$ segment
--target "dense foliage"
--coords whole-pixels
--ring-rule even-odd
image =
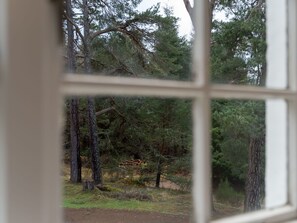
[[[75,63],[71,69],[77,72],[86,71],[86,60],[90,61],[88,72],[124,76],[186,80],[190,80],[190,56],[191,42],[178,34],[177,20],[169,8],[162,9],[156,5],[144,11],[138,11],[137,7],[142,0],[75,1],[67,0],[66,4],[72,3],[72,15],[69,10],[65,12],[66,45],[74,54],[68,54],[66,64]],[[192,142],[191,115],[191,101],[176,99],[161,99],[138,97],[131,98],[123,97],[99,97],[94,99],[93,121],[98,129],[94,133],[98,138],[97,142],[100,153],[100,161],[102,168],[114,168],[124,159],[142,159],[147,161],[146,174],[155,174],[157,182],[161,174],[177,182],[180,175],[190,179]],[[213,189],[217,189],[220,183],[228,181],[232,187],[239,191],[245,191],[247,201],[250,194],[256,193],[255,203],[246,203],[246,210],[258,209],[262,198],[264,171],[265,103],[258,101],[228,100],[212,100],[212,145]],[[219,12],[225,12],[225,19],[219,20],[213,16],[211,36],[211,78],[213,82],[233,84],[261,85],[265,83],[266,70],[265,55],[265,3],[260,0],[213,0],[213,15]],[[90,160],[94,157],[90,137],[90,100],[86,98],[72,99],[66,100],[67,126],[73,126],[65,129],[65,152],[73,151],[73,131],[79,134],[79,152],[72,153],[70,160],[80,160],[80,156],[90,157],[85,165],[91,168],[93,164]],[[251,178],[251,171],[257,169],[256,178]],[[78,125],[73,128],[76,116]],[[250,182],[257,182],[253,186]],[[253,192],[250,188],[255,188]]]

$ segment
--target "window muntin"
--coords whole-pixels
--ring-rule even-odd
[[[203,61],[207,56],[204,51],[202,46],[195,48],[201,57],[194,56],[196,64],[200,65],[194,69],[198,73],[204,75],[200,80],[199,85],[191,89],[190,92],[195,92],[198,94],[189,96],[195,98],[194,110],[194,127],[197,137],[195,145],[196,154],[200,153],[194,158],[202,162],[194,164],[202,168],[195,168],[196,176],[196,186],[201,182],[201,187],[195,187],[194,191],[201,195],[200,199],[196,198],[197,209],[195,208],[198,214],[199,222],[207,222],[209,219],[209,192],[207,186],[209,186],[208,179],[209,174],[208,151],[208,135],[209,105],[210,95],[220,95],[220,97],[257,99],[262,98],[275,98],[286,99],[288,102],[288,152],[289,166],[287,170],[289,178],[289,205],[280,208],[263,211],[234,218],[220,221],[221,222],[249,222],[254,221],[279,222],[285,220],[296,218],[296,178],[295,174],[296,158],[296,129],[297,123],[296,119],[297,107],[295,89],[296,91],[296,58],[295,54],[296,34],[295,26],[296,22],[296,1],[289,0],[288,2],[289,44],[289,90],[261,89],[261,90],[248,87],[242,88],[219,86],[213,86],[209,87],[207,83],[207,72],[202,72],[207,70],[207,62]],[[32,165],[37,171],[42,165],[43,175],[34,175],[40,179],[36,185],[38,187],[38,191],[42,191],[42,196],[31,196],[30,198],[36,201],[36,204],[41,204],[34,210],[29,209],[27,213],[19,213],[22,216],[11,218],[13,214],[11,210],[22,210],[27,205],[12,206],[11,203],[1,206],[1,210],[9,215],[9,220],[18,219],[24,222],[33,222],[25,216],[29,215],[35,219],[48,222],[50,218],[59,218],[58,202],[59,192],[58,185],[52,186],[52,183],[59,179],[57,176],[58,168],[53,169],[53,162],[58,164],[58,152],[52,149],[53,141],[58,148],[58,139],[54,132],[58,132],[55,124],[58,118],[57,109],[58,99],[49,94],[53,92],[57,94],[58,82],[55,75],[53,80],[53,74],[58,74],[57,69],[51,69],[57,67],[55,43],[55,29],[51,19],[54,14],[49,1],[35,1],[31,4],[35,4],[34,13],[38,8],[43,12],[42,16],[38,14],[37,18],[46,16],[46,20],[30,20],[29,27],[37,27],[44,31],[49,40],[52,45],[37,55],[45,56],[44,60],[40,61],[36,57],[35,66],[39,62],[44,64],[51,62],[54,66],[43,67],[40,71],[45,79],[40,80],[40,73],[20,71],[20,73],[31,74],[37,74],[32,76],[32,80],[39,80],[44,89],[33,87],[32,88],[37,89],[36,94],[42,93],[46,95],[43,99],[46,105],[43,112],[36,112],[36,116],[48,114],[49,116],[42,121],[49,131],[44,132],[43,136],[36,140],[40,140],[40,144],[33,146],[31,152],[35,150],[42,149],[43,153],[38,155],[45,161],[44,165],[37,163],[33,160]],[[22,18],[25,18],[32,13],[33,7],[24,5],[20,7],[19,2],[5,1],[4,8],[12,14],[1,14],[1,18],[5,16],[9,17],[9,25],[16,29],[23,28],[24,23],[15,23]],[[92,88],[88,90],[88,84],[85,83],[85,77],[77,78],[75,83],[71,83],[65,78],[61,85],[62,92],[70,95],[75,94],[83,94],[87,92],[97,95],[96,86],[103,86],[106,81],[93,79],[97,83],[92,83]],[[196,9],[199,19],[197,21],[202,23],[200,27],[203,30],[197,33],[203,37],[198,39],[204,43],[208,43],[207,38],[203,38],[204,34],[203,28],[207,20],[204,13],[207,11],[208,5],[207,1],[198,1],[198,5],[202,7]],[[8,183],[14,185],[9,192],[10,196],[16,192],[22,194],[33,191],[14,183],[16,179],[7,177],[7,170],[0,168],[5,172],[3,176],[8,179]],[[129,94],[136,94],[151,95],[150,90],[142,91],[139,85],[142,81],[133,84]],[[179,93],[169,93],[178,97],[186,97],[189,91],[181,88]],[[7,65],[7,53],[5,53],[3,58],[1,54],[1,64],[7,68],[11,68],[11,63]],[[167,94],[169,88],[163,81],[159,88],[163,88],[165,91],[160,90],[160,95]],[[27,93],[28,89],[22,88],[12,88],[11,91],[15,93],[19,91],[21,95]],[[25,43],[40,44],[40,47],[49,45],[49,41],[39,42],[33,42],[34,38],[29,42]],[[24,40],[11,38],[12,43],[23,43],[16,46],[20,46],[24,45]],[[13,120],[12,116],[1,113],[1,116],[7,118],[8,123]],[[198,114],[207,119],[201,123],[196,120]],[[1,42],[1,49],[6,48],[7,38]],[[24,48],[15,49],[10,45],[9,51],[15,52]],[[10,171],[17,176],[17,170],[11,167]],[[14,63],[21,62],[19,57],[15,56]],[[1,194],[5,196],[6,188],[1,188]],[[11,5],[18,5],[22,10],[17,10]],[[123,94],[128,94],[128,89],[121,89]],[[21,195],[18,199],[17,195],[15,198],[22,204]],[[15,164],[9,164],[13,167],[21,168]],[[33,102],[37,107],[40,106],[39,102]],[[11,153],[7,154],[9,158],[16,153]],[[6,36],[6,32],[1,32],[1,36]],[[26,122],[25,127],[29,127],[30,123]],[[36,210],[41,214],[33,215]],[[273,1],[271,1],[266,4],[271,5]],[[13,77],[17,73],[10,73]],[[52,157],[52,160],[48,161],[48,157]],[[44,72],[45,70],[52,71],[48,73]],[[39,129],[43,132],[45,127]],[[24,164],[22,168],[28,167]],[[53,61],[48,58],[55,58]],[[208,44],[204,44],[207,49]],[[8,93],[4,95],[10,97]],[[24,133],[28,130],[24,128]],[[13,135],[13,131],[8,133]],[[6,153],[1,151],[1,155]],[[29,164],[31,160],[26,160]],[[9,148],[4,146],[2,149]],[[11,29],[8,34],[11,35]],[[6,164],[2,164],[4,168]],[[43,176],[46,175],[46,180]],[[50,102],[53,104],[46,104]]]
[[[218,98],[239,99],[264,99],[277,98],[287,100],[289,109],[288,113],[293,114],[295,93],[290,90],[278,90],[274,88],[286,88],[287,84],[286,77],[287,72],[286,55],[287,55],[286,46],[287,38],[285,32],[287,28],[285,1],[279,2],[279,7],[271,1],[267,1],[268,8],[272,9],[268,15],[268,29],[272,26],[274,14],[273,10],[280,9],[283,16],[278,23],[278,27],[282,35],[278,38],[268,39],[270,45],[274,45],[271,49],[268,46],[268,73],[267,88],[261,89],[249,86],[243,87],[216,85],[209,85],[208,80],[208,59],[209,51],[208,16],[207,12],[208,6],[208,2],[198,1],[195,5],[195,9],[197,22],[196,27],[196,37],[193,49],[193,73],[197,75],[193,83],[185,83],[165,81],[155,82],[152,80],[135,79],[100,78],[88,76],[80,77],[69,75],[64,79],[65,81],[62,90],[68,95],[92,94],[95,95],[103,94],[128,95],[164,96],[168,96],[180,98],[192,98],[196,100],[193,107],[194,127],[194,155],[194,159],[202,162],[194,163],[194,208],[198,222],[207,222],[210,218],[210,192],[208,188],[210,184],[209,180],[207,176],[209,172],[209,137],[208,133],[209,127],[209,102],[212,97]],[[258,213],[235,217],[236,221],[241,222],[250,221],[247,219],[269,219],[279,215],[281,219],[289,218],[294,208],[285,207],[274,212],[269,209]],[[282,163],[283,170],[279,176],[290,176],[290,181],[289,190],[295,181],[291,174],[293,157],[290,157],[290,168],[285,168],[285,158]],[[282,155],[288,157],[288,154],[294,154],[292,146],[295,142],[293,139],[289,138],[290,144],[288,153],[283,152]],[[281,205],[287,203],[286,196],[286,184],[282,186],[282,200]],[[280,48],[285,50],[280,52],[281,60],[277,60],[274,52]],[[267,108],[271,111],[271,115],[277,111],[270,107],[268,102]],[[205,122],[198,121],[198,115],[205,117]],[[289,135],[292,135],[293,123],[289,128]],[[282,121],[286,120],[285,110],[283,110]],[[284,144],[282,151],[287,151]],[[269,190],[272,191],[276,188],[272,186]],[[106,86],[105,91],[99,88]],[[112,93],[112,87],[117,90]],[[275,65],[279,73],[275,72]],[[274,35],[268,32],[268,36]],[[285,140],[283,136],[281,140]],[[228,219],[227,222],[232,220]]]

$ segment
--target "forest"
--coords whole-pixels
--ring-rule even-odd
[[[68,198],[73,190],[77,193],[84,189],[85,193],[126,200],[135,199],[141,201],[152,201],[161,194],[151,194],[156,192],[147,192],[146,188],[155,188],[160,191],[167,189],[176,195],[172,190],[180,191],[179,196],[186,196],[186,204],[182,204],[187,212],[191,211],[192,136],[192,101],[188,99],[133,97],[116,97],[107,95],[98,97],[69,97],[64,100],[65,117],[64,140],[64,160],[63,174],[65,181],[65,207],[73,207]],[[192,37],[181,36],[178,31],[178,20],[170,7],[162,7],[157,4],[143,11],[137,9],[143,0],[64,0],[63,23],[65,58],[65,71],[73,73],[83,73],[87,74],[187,81],[192,81],[191,66],[191,51],[195,30]],[[212,183],[213,198],[212,203],[214,215],[228,215],[257,210],[262,208],[265,200],[264,185],[265,161],[265,101],[213,99],[211,105],[211,119]],[[261,0],[210,0],[211,38],[210,79],[212,83],[261,86],[265,84],[266,71],[265,10],[265,2]],[[189,1],[184,0],[184,5],[192,19],[192,6]],[[231,208],[224,211],[226,205]]]

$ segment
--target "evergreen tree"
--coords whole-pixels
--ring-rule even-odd
[[[152,7],[143,12],[137,11],[137,7],[141,0],[119,1],[112,0],[108,1],[92,1],[84,0],[82,1],[76,1],[74,5],[76,14],[72,17],[65,13],[65,18],[75,29],[75,37],[73,41],[78,52],[77,57],[76,70],[91,74],[95,72],[102,72],[112,75],[119,75],[147,77],[164,77],[174,79],[186,79],[189,77],[188,73],[190,50],[189,44],[185,39],[178,36],[177,29],[176,20],[167,8],[165,16],[161,16],[158,5]],[[145,138],[145,130],[141,130],[143,135],[138,137],[136,132],[130,132],[130,129],[137,124],[137,119],[130,123],[133,112],[126,113],[125,110],[132,105],[132,111],[138,108],[136,104],[115,99],[111,97],[107,98],[95,99],[89,96],[86,100],[81,100],[79,111],[87,112],[81,115],[80,127],[81,131],[81,144],[82,148],[89,147],[89,151],[94,182],[98,184],[102,184],[101,163],[100,154],[107,151],[101,147],[107,144],[106,137],[102,133],[109,134],[109,148],[125,148],[125,154],[129,154],[129,143],[135,148],[136,145],[141,145],[140,140],[146,141],[150,144]],[[157,103],[160,107],[160,117],[165,118],[165,112],[162,103]],[[163,131],[167,131],[168,127],[164,127]],[[120,152],[114,150],[112,151],[119,154]],[[98,130],[98,126],[104,129]],[[89,145],[85,142],[89,139]],[[169,29],[167,33],[164,29]]]
[[[224,11],[228,17],[222,21],[213,21],[211,53],[212,82],[216,82],[234,84],[261,85],[265,83],[266,72],[265,53],[266,49],[265,40],[265,3],[262,1],[253,1],[247,0],[241,1],[234,0],[226,1],[216,1],[214,11]],[[230,163],[223,174],[237,176],[237,178],[245,180],[245,211],[255,210],[260,208],[261,195],[264,179],[263,174],[264,164],[263,160],[265,132],[265,107],[263,102],[239,101],[236,100],[232,101],[215,101],[212,108],[214,116],[213,119],[213,138],[213,147],[220,156],[216,157],[215,163],[222,162],[224,167],[226,163]],[[218,169],[216,168],[215,176],[218,176]]]

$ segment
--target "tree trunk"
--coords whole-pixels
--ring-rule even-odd
[[[260,200],[261,182],[261,149],[263,145],[263,139],[259,138],[252,138],[250,141],[249,150],[249,154],[248,170],[246,182],[246,191],[244,208],[245,212],[247,212],[257,210],[261,208]]]
[[[78,107],[78,99],[74,98],[75,99],[71,99],[70,110],[70,116],[71,114],[70,123],[70,128],[71,148],[71,154],[70,181],[74,183],[82,182],[81,181],[81,162],[80,151],[79,128]]]
[[[98,142],[97,129],[97,124],[95,112],[95,102],[94,98],[89,97],[88,100],[88,108],[89,128],[90,145],[91,151],[91,159],[92,175],[93,179],[96,184],[102,184],[102,177],[101,170],[100,155]]]
[[[70,138],[71,146],[70,169],[70,181],[74,183],[81,182],[81,166],[80,151],[79,128],[78,101],[78,99],[74,98],[70,100]],[[67,19],[67,44],[68,42],[67,48],[68,64],[67,62],[69,72],[74,72],[76,69],[76,63],[74,45],[74,29],[72,24]],[[72,20],[73,16],[71,0],[66,0],[66,12],[68,17]]]
[[[95,184],[102,184],[102,177],[101,170],[100,155],[98,142],[97,129],[97,123],[95,111],[95,102],[94,98],[90,97],[88,97],[87,102],[88,100],[87,113],[88,111],[89,127],[89,131],[91,159],[92,175]],[[88,2],[87,0],[83,0],[83,12],[84,34],[85,42],[84,55],[84,64],[85,72],[87,73],[91,73],[91,65],[90,44],[91,44],[90,39],[90,30],[89,15]]]
[[[84,181],[83,186],[83,191],[93,191],[95,189],[95,185],[93,181]]]
[[[160,188],[161,173],[161,161],[159,158],[157,169],[156,183],[155,186],[156,188]]]

